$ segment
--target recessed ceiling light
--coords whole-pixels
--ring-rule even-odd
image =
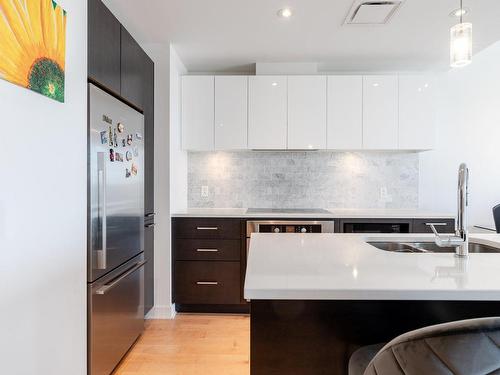
[[[373,83],[373,87],[378,87],[379,85],[379,83]]]
[[[277,82],[273,82],[272,85],[273,86],[275,87],[279,85],[278,84]]]
[[[452,11],[449,15],[449,16],[454,18],[458,18],[462,16],[462,17],[468,14],[470,11],[469,9],[464,7],[465,8],[459,8]]]
[[[282,8],[284,9],[280,9],[277,13],[279,17],[287,19],[291,17],[293,13],[291,9],[289,8]]]

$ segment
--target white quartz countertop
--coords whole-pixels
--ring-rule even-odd
[[[245,299],[308,300],[500,300],[500,254],[484,253],[471,255],[465,260],[457,257],[453,254],[433,253],[399,253],[384,251],[369,245],[366,241],[425,242],[433,242],[433,235],[411,234],[371,234],[367,235],[353,234],[280,234],[254,233],[251,238],[244,293]],[[500,234],[473,234],[470,241],[500,248]]]
[[[267,213],[247,213],[247,208],[193,208],[182,210],[172,213],[171,217],[203,217],[226,218],[319,218],[365,218],[369,219],[382,218],[406,218],[410,219],[427,218],[454,218],[456,214],[450,213],[444,213],[421,210],[395,209],[325,209],[329,212],[323,213],[314,213],[310,214],[298,213],[277,213],[273,212]]]

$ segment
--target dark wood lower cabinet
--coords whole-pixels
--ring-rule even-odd
[[[174,238],[197,239],[239,239],[242,237],[240,219],[210,218],[175,218],[172,223],[172,230]]]
[[[500,309],[500,301],[288,301],[254,300],[251,304],[251,375],[280,375],[284,374],[305,375],[348,375],[348,362],[352,353],[361,346],[387,342],[405,332],[431,325],[465,319],[498,316]]]
[[[175,275],[176,303],[185,304],[238,304],[240,301],[240,266],[239,262],[221,262],[177,261],[175,266],[176,270]]]
[[[177,239],[175,242],[175,256],[176,260],[220,261],[231,261],[240,262],[240,240],[224,240],[202,239]]]
[[[245,313],[249,311],[249,306],[243,299],[243,287],[246,262],[245,220],[240,219],[202,218],[173,218],[172,224],[173,297],[177,312],[204,312]]]

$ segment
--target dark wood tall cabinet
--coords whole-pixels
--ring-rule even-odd
[[[99,0],[88,0],[88,74],[89,78],[105,87],[109,90],[116,94],[120,94],[121,90],[121,27],[120,23],[104,4]]]
[[[142,65],[143,69],[144,94],[143,99],[144,106],[145,126],[145,195],[144,193],[145,200],[144,204],[145,210],[145,256],[148,261],[145,267],[145,311],[149,312],[154,305],[154,221],[155,217],[154,194],[154,100],[154,63],[145,53],[143,56],[144,61]]]
[[[148,313],[154,304],[154,158],[154,63],[140,46],[101,0],[88,0],[88,80],[104,90],[143,113],[145,123],[144,136],[145,146],[144,165],[145,182],[144,195],[145,235],[144,252],[147,262],[145,268],[145,313]]]
[[[147,81],[145,80],[147,77],[144,72],[147,61],[147,56],[140,46],[125,28],[122,25],[121,30],[121,96],[139,108],[144,109],[144,103]]]

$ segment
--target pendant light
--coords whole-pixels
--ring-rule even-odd
[[[460,8],[459,12],[460,18],[460,23],[452,27],[450,31],[450,64],[452,68],[463,67],[471,63],[472,59],[472,23],[463,23],[463,18],[464,10],[462,2],[464,0],[460,0]]]

